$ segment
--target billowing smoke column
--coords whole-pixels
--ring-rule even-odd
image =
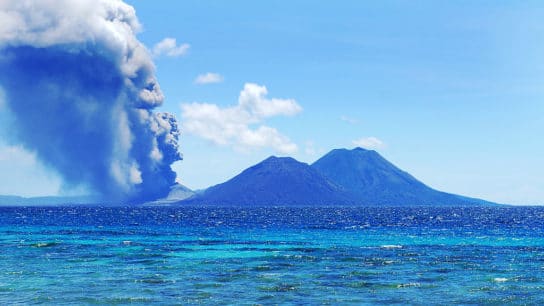
[[[28,149],[34,151],[42,162],[58,171],[68,185],[84,185],[103,195],[107,200],[126,201],[145,201],[166,195],[177,176],[171,169],[171,163],[181,159],[178,149],[178,127],[175,117],[166,113],[154,113],[153,109],[162,104],[163,96],[154,76],[154,66],[148,51],[134,36],[140,27],[133,8],[119,0],[1,0],[0,5],[0,85],[5,93],[7,106],[14,118],[13,132],[17,140]]]

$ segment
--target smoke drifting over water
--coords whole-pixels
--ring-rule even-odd
[[[84,185],[103,195],[107,200],[143,201],[158,198],[167,194],[176,177],[170,165],[181,158],[178,152],[178,127],[176,119],[170,114],[153,112],[154,108],[162,104],[163,96],[154,75],[154,67],[148,50],[135,37],[140,27],[133,8],[119,0],[58,0],[41,1],[5,0],[0,3],[0,83],[5,95],[5,106],[14,118],[13,132],[16,139],[29,150],[34,151],[42,162],[58,171],[68,185]]]

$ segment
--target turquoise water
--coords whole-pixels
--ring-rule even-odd
[[[544,209],[538,208],[288,208],[265,209],[175,208],[0,208],[0,304],[119,304],[235,304],[239,305],[300,304],[399,304],[493,304],[544,304]]]

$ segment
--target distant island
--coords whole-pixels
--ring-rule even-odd
[[[488,201],[452,194],[436,190],[426,185],[388,161],[375,151],[361,148],[349,149],[335,149],[325,155],[311,165],[300,162],[290,157],[278,157],[272,156],[244,171],[226,182],[195,192],[180,184],[173,185],[168,197],[145,203],[132,203],[136,205],[167,206],[240,206],[244,207],[261,206],[481,206],[500,205]],[[96,197],[47,197],[27,198],[12,196],[0,196],[0,205],[5,206],[10,205],[21,206],[96,205],[127,205],[131,203],[111,203],[100,200]]]
[[[188,198],[175,203],[179,205],[255,206],[416,206],[420,205],[431,206],[485,206],[498,204],[483,200],[438,191],[429,187],[406,172],[398,168],[375,151],[361,148],[349,149],[334,149],[311,165],[306,164],[289,157],[270,157],[260,163],[249,168],[226,182],[211,187]]]

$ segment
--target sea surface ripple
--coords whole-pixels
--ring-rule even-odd
[[[244,305],[295,304],[361,305],[381,304],[414,305],[459,304],[492,305],[515,304],[544,305],[544,208],[532,207],[435,208],[429,207],[387,208],[269,208],[79,207],[35,208],[14,207],[0,209],[0,305],[26,304],[113,304],[117,305],[228,304]]]

